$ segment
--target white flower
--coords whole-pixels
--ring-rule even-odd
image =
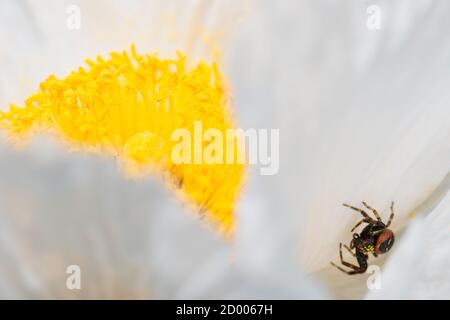
[[[450,284],[445,270],[449,268],[448,213],[450,202],[446,177],[450,161],[450,95],[447,89],[450,79],[446,66],[450,57],[450,44],[446,39],[448,2],[379,1],[381,20],[379,29],[367,28],[367,3],[313,0],[284,2],[264,1],[207,4],[201,1],[156,2],[144,5],[136,1],[80,1],[81,29],[69,31],[66,27],[68,2],[27,2],[3,1],[0,5],[0,33],[7,44],[0,56],[0,106],[23,99],[50,73],[64,74],[77,66],[86,57],[126,48],[134,41],[142,50],[167,52],[189,48],[194,56],[205,56],[210,50],[195,34],[203,27],[214,34],[224,33],[229,37],[222,43],[224,67],[233,89],[233,106],[243,128],[280,128],[280,172],[274,176],[258,176],[258,170],[251,171],[248,186],[239,205],[236,240],[231,245],[190,216],[156,181],[130,181],[121,176],[112,159],[100,159],[77,154],[69,154],[52,141],[39,140],[23,151],[15,152],[2,143],[0,147],[0,281],[0,298],[323,298],[450,298]],[[338,242],[349,243],[352,226],[359,220],[357,214],[341,206],[344,201],[358,206],[362,199],[377,208],[386,220],[390,202],[395,201],[396,214],[392,227],[397,237],[393,251],[369,262],[381,267],[381,286],[379,290],[368,290],[366,282],[370,274],[348,276],[329,266],[329,260],[338,261]],[[79,264],[82,271],[82,290],[66,290],[66,266]]]

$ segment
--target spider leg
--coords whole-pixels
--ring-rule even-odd
[[[342,264],[353,270],[346,270],[343,268],[330,261],[330,264],[339,270],[349,275],[359,274],[364,273],[367,269],[367,256],[362,253],[358,251],[357,251],[355,255],[357,259],[359,266],[356,266],[347,262],[343,260],[342,249],[342,243],[340,243],[340,259]]]
[[[371,221],[367,223],[375,223],[375,220],[374,220],[363,210],[350,205],[344,203],[343,206],[347,207],[356,211],[360,212],[363,217],[369,221]]]
[[[388,221],[386,225],[386,228],[389,227],[389,226],[391,223],[394,217],[394,202],[392,202],[391,205],[390,210],[391,208],[391,214]]]
[[[342,249],[342,243],[340,243],[339,250],[340,254],[340,258],[341,262],[343,265],[348,267],[354,270],[358,270],[361,268],[357,266],[345,261],[343,258]]]
[[[350,232],[352,232],[364,222],[369,223],[371,222],[366,219],[363,219],[357,223],[351,230]]]
[[[356,257],[356,255],[348,246],[344,244],[344,246],[350,254],[354,257]]]
[[[331,261],[330,260],[330,264],[339,270],[349,275],[353,275],[359,273],[353,270],[346,270],[343,268],[337,265]]]
[[[365,202],[363,200],[362,204],[367,208],[372,211],[376,218],[379,222],[382,222],[381,218],[379,214],[376,209],[375,209],[371,207]]]

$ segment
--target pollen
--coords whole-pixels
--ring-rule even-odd
[[[228,91],[217,65],[201,62],[188,69],[187,58],[178,51],[176,59],[160,59],[157,55],[139,54],[132,45],[130,50],[119,53],[113,52],[106,58],[98,56],[95,60],[86,60],[87,66],[78,68],[62,79],[52,75],[41,83],[37,92],[28,97],[23,106],[10,105],[8,112],[0,112],[0,128],[5,129],[12,140],[23,141],[43,131],[58,137],[68,148],[86,152],[98,152],[116,157],[125,174],[129,175],[158,173],[179,198],[223,234],[232,235],[235,221],[234,214],[237,201],[242,188],[245,174],[245,165],[240,163],[216,163],[212,164],[176,163],[171,158],[171,150],[178,143],[171,138],[173,130],[182,128],[193,134],[194,122],[201,121],[204,130],[211,128],[219,130],[225,134],[226,130],[235,128]],[[235,159],[243,151],[236,148]],[[204,147],[210,142],[202,141]]]

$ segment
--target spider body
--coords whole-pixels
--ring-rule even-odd
[[[363,223],[368,223],[360,233],[354,233],[349,247],[345,245],[343,246],[357,259],[358,266],[345,261],[344,261],[342,253],[342,243],[340,243],[340,259],[342,264],[352,270],[347,270],[331,262],[332,265],[341,271],[350,275],[363,273],[367,270],[368,264],[369,253],[373,254],[376,258],[380,254],[388,252],[392,247],[395,241],[394,233],[388,228],[390,225],[394,216],[393,203],[391,205],[391,214],[387,224],[383,223],[377,211],[364,202],[363,203],[364,206],[372,211],[376,218],[376,220],[370,217],[364,210],[343,203],[343,205],[361,213],[363,219],[357,223],[351,231],[352,232]]]

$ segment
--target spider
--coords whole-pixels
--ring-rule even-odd
[[[351,230],[352,232],[363,223],[367,223],[367,224],[360,234],[354,233],[349,248],[347,245],[343,245],[357,261],[359,266],[350,263],[343,260],[342,247],[342,242],[339,246],[340,259],[343,266],[344,265],[352,270],[346,270],[332,262],[329,263],[341,271],[350,275],[365,273],[368,266],[367,261],[369,257],[368,254],[371,253],[376,257],[380,254],[388,252],[392,247],[395,240],[394,233],[388,228],[390,225],[394,217],[394,202],[391,203],[391,214],[386,225],[383,223],[378,212],[363,201],[362,203],[367,209],[371,210],[376,218],[376,221],[372,218],[363,210],[344,203],[344,206],[354,210],[360,212],[363,217]],[[351,251],[355,248],[355,252]]]

